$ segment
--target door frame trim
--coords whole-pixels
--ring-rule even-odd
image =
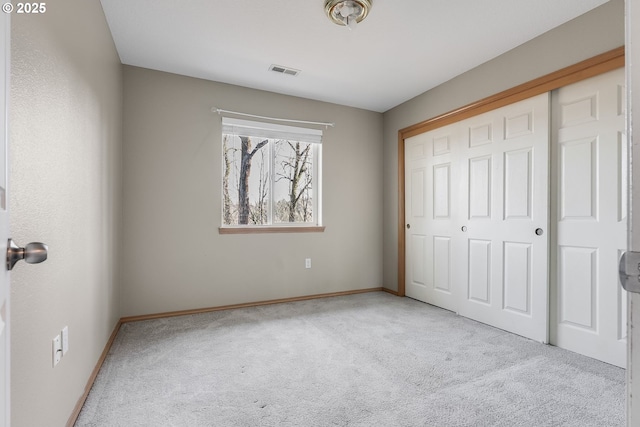
[[[440,115],[399,130],[398,135],[398,268],[398,281],[397,290],[398,296],[405,296],[406,249],[405,216],[405,139],[418,135],[437,128],[505,106],[558,88],[623,67],[625,63],[625,47],[622,46],[543,76]]]

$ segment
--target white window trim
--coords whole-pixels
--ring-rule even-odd
[[[297,127],[264,122],[258,122],[226,117],[222,117],[222,134],[232,134],[280,140],[292,140],[312,144],[313,167],[312,178],[314,183],[313,214],[313,223],[301,223],[273,222],[273,197],[269,197],[269,207],[268,218],[269,224],[233,224],[229,225],[223,224],[219,227],[219,234],[283,233],[298,232],[324,232],[325,228],[322,224],[322,130],[317,129]],[[270,154],[270,170],[274,171],[274,156]],[[274,180],[270,179],[270,194],[274,194]],[[221,215],[221,222],[225,216]]]

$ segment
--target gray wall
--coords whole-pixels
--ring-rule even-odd
[[[128,66],[124,70],[124,215],[122,289],[122,314],[126,316],[241,303],[382,286],[382,114]],[[306,120],[335,122],[335,127],[326,130],[323,142],[323,221],[327,231],[323,233],[243,235],[220,235],[222,162],[220,115],[210,112],[213,107],[267,116]],[[312,269],[304,269],[305,257],[312,257]]]
[[[602,6],[538,37],[498,57],[384,113],[384,201],[383,205],[384,225],[383,237],[384,247],[384,282],[386,287],[397,290],[398,192],[398,131],[404,128],[494,94],[623,45],[624,41],[624,0],[612,0]]]
[[[122,68],[98,1],[57,1],[48,5],[47,13],[40,15],[12,15],[12,81],[10,103],[10,228],[16,242],[42,241],[49,244],[49,260],[39,265],[18,264],[11,274],[12,426],[63,426],[67,421],[119,317],[119,308],[115,253],[119,238],[121,201]],[[52,367],[52,340],[66,324],[70,332],[70,350],[56,367]]]

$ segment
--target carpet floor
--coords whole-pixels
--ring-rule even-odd
[[[123,325],[95,382],[75,426],[192,426],[503,426],[507,427],[577,426],[625,426],[625,370],[559,348],[544,345],[455,315],[450,312],[410,299],[378,292],[129,323]]]

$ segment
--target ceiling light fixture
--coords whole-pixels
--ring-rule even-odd
[[[346,26],[351,30],[355,29],[356,25],[363,20],[367,16],[372,5],[372,0],[325,0],[325,11],[330,20],[336,24]]]

